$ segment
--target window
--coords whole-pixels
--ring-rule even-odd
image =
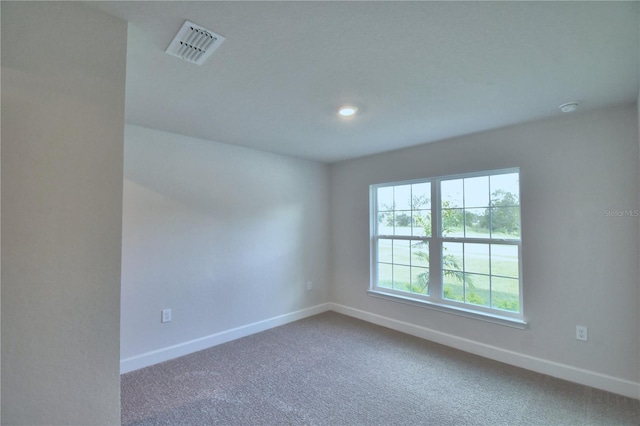
[[[371,223],[372,293],[424,304],[481,318],[489,317],[522,323],[521,236],[519,176],[518,168],[479,173],[376,185],[371,185]]]

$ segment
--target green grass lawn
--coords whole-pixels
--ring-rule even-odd
[[[514,312],[519,312],[519,303],[518,284],[517,280],[512,280],[513,284],[500,285],[494,282],[501,278],[492,277],[492,281],[491,289],[487,286],[482,287],[477,285],[472,291],[467,285],[466,291],[463,291],[463,285],[459,281],[453,282],[449,280],[445,280],[443,295],[445,299],[458,301],[466,303]],[[383,287],[415,294],[428,295],[428,288],[421,287],[418,283],[411,285],[409,280],[401,278],[397,281],[386,280],[380,281],[379,285]],[[486,280],[490,279],[487,275]]]

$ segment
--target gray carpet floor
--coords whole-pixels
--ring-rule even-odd
[[[328,312],[163,363],[122,375],[122,425],[624,425],[640,425],[640,401],[572,383],[479,357],[332,312]]]

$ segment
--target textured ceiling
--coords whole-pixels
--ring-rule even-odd
[[[328,162],[363,156],[490,129],[559,115],[558,105],[577,99],[581,111],[637,101],[639,69],[639,2],[103,2],[87,4],[130,22],[127,65],[126,122],[224,143],[241,145],[282,154]],[[197,66],[163,53],[186,18],[227,38],[204,65]],[[335,116],[338,105],[350,102],[360,107],[360,114],[348,122]]]

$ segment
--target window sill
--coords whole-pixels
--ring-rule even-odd
[[[386,293],[375,290],[367,290],[369,295],[375,297],[416,306],[427,308],[442,312],[474,319],[487,322],[519,329],[526,329],[528,325],[527,322],[521,319],[514,318],[470,310],[447,305],[440,304],[410,297]]]

